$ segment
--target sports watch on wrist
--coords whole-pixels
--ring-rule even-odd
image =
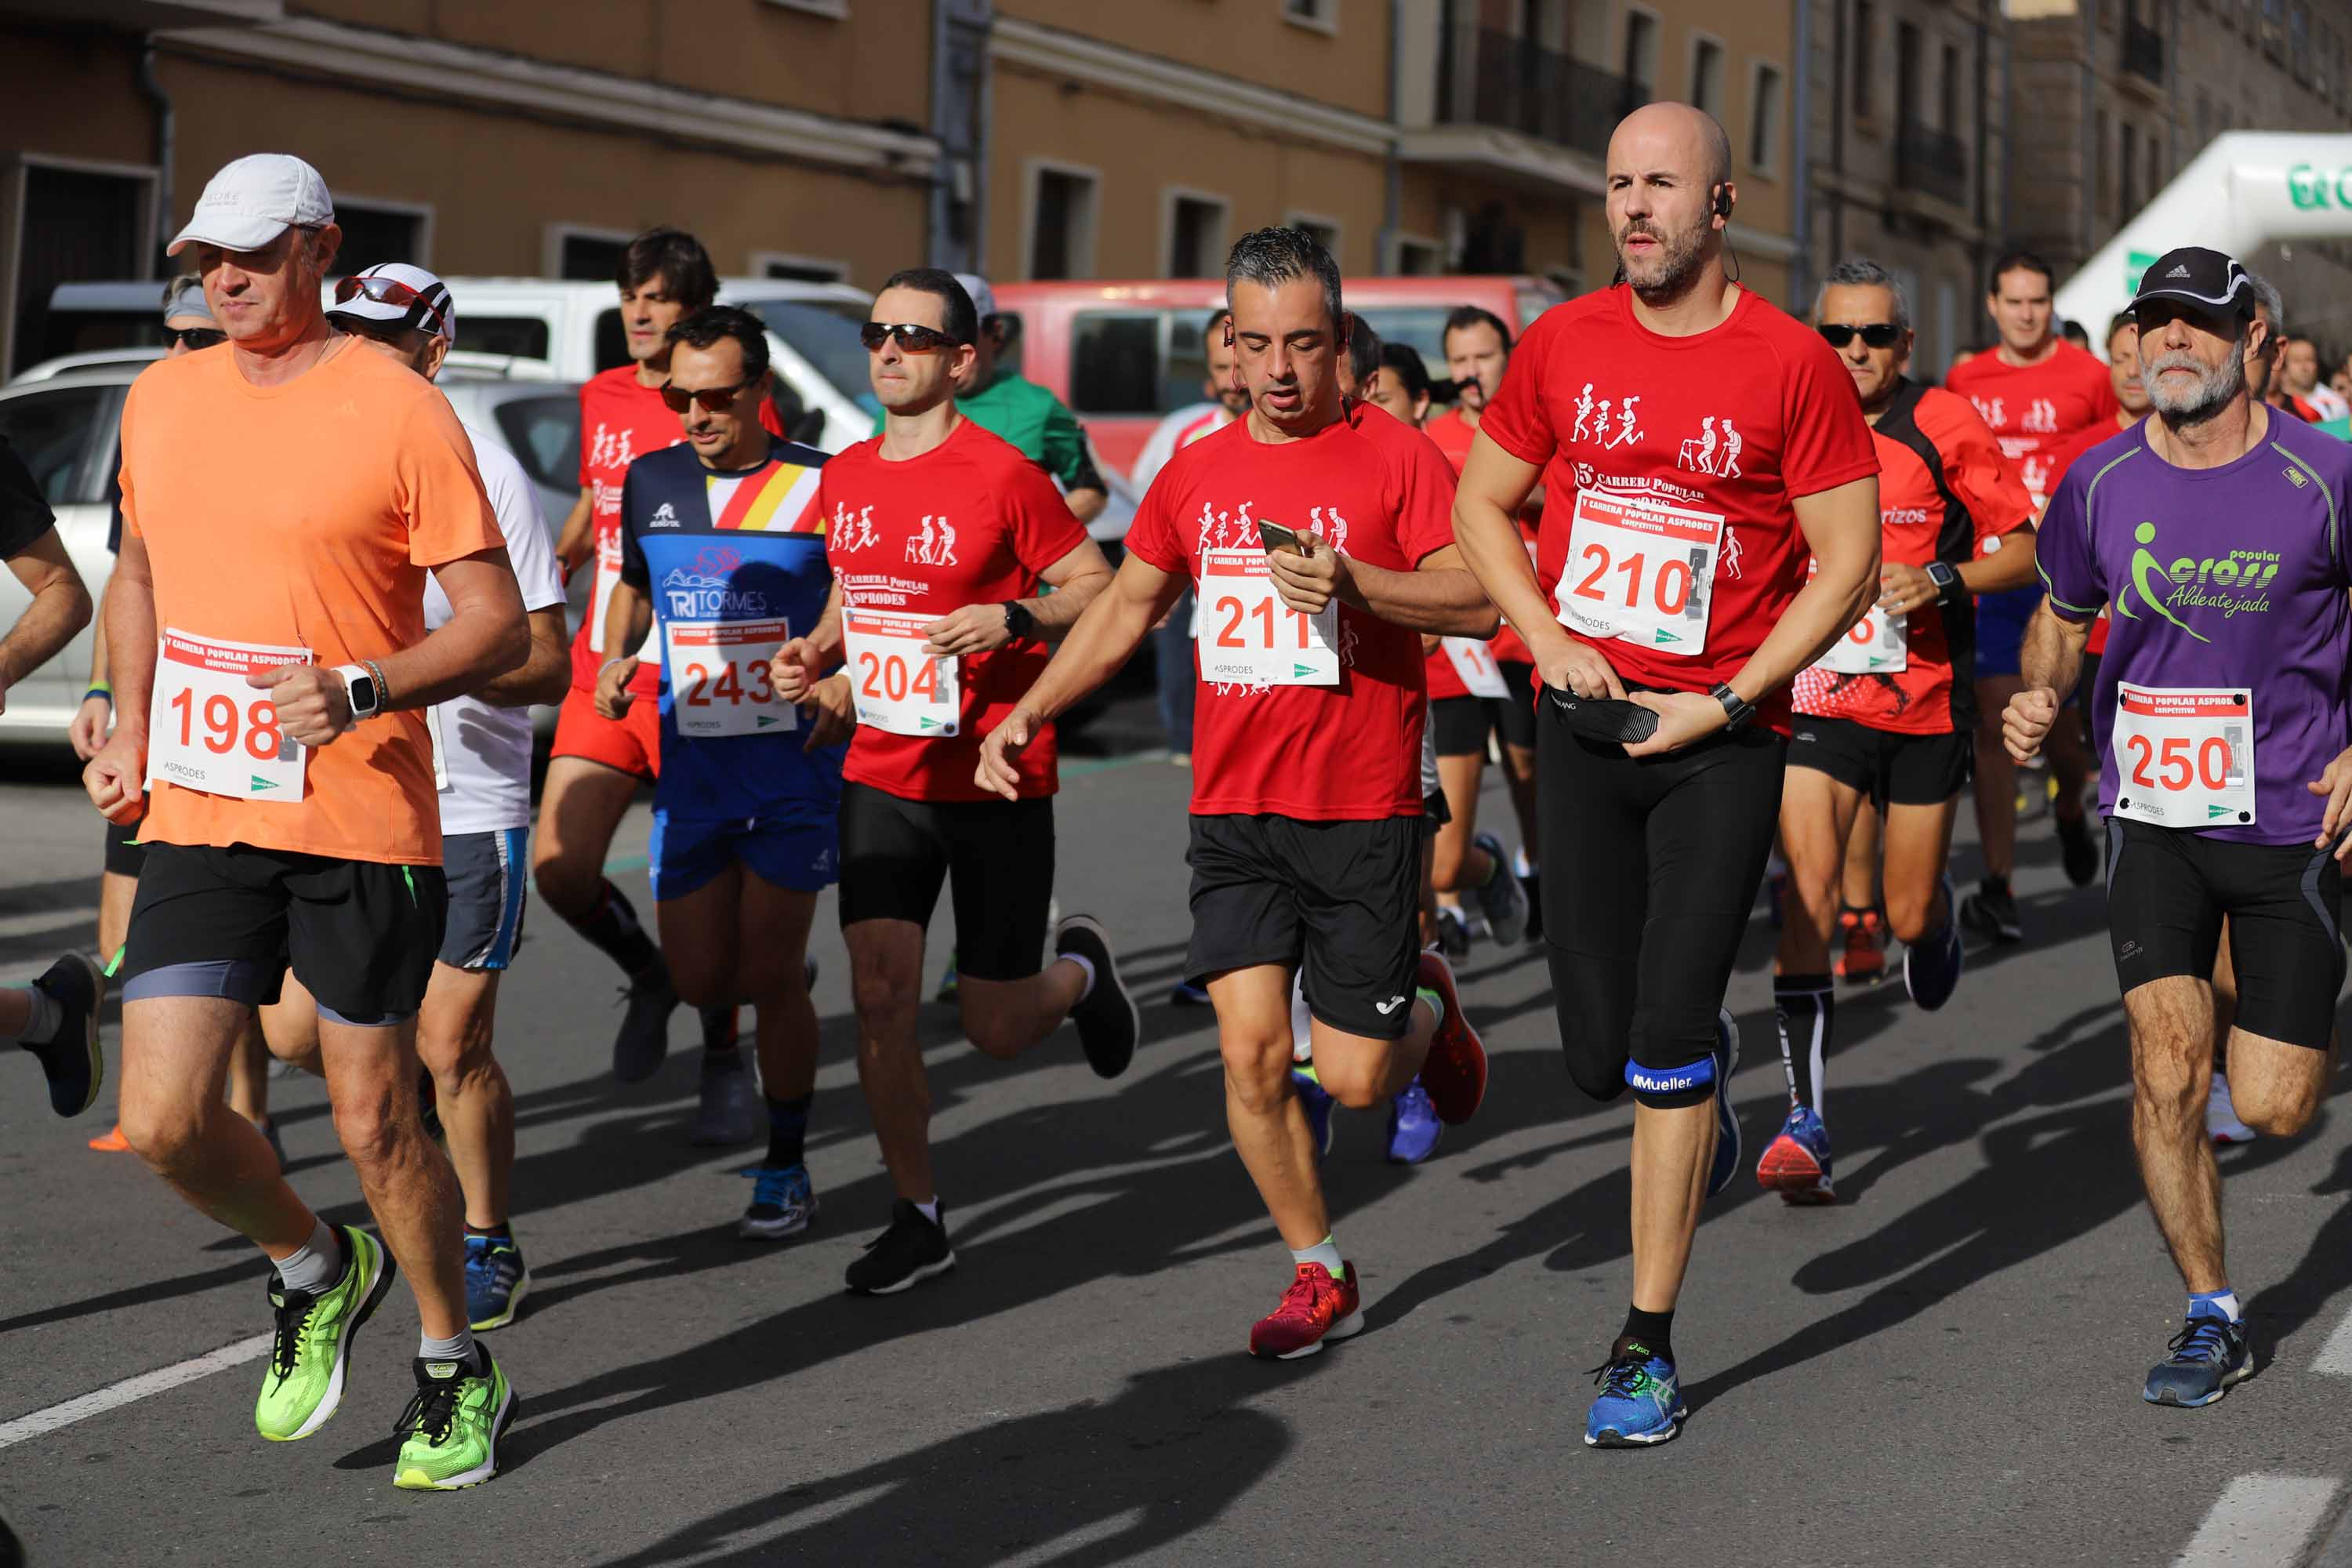
[[[1954,602],[1962,591],[1961,581],[1956,568],[1944,561],[1931,561],[1923,568],[1937,590],[1937,604],[1948,605]]]
[[[334,672],[342,679],[353,724],[373,717],[382,711],[383,693],[375,677],[364,665],[338,666]]]
[[[1034,634],[1035,625],[1034,615],[1017,601],[1008,601],[1003,604],[1005,631],[1009,640],[1017,642],[1029,637]]]
[[[1726,730],[1737,731],[1745,725],[1753,715],[1754,706],[1739,696],[1727,682],[1715,685],[1709,692],[1722,707],[1727,716]]]

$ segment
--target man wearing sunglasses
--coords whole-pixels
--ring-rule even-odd
[[[1828,958],[1843,862],[1854,822],[1864,806],[1884,816],[1885,898],[1889,926],[1906,944],[1904,980],[1915,1005],[1932,1012],[1948,1001],[1961,973],[1962,952],[1946,860],[1958,799],[1969,776],[1977,720],[1973,675],[1974,595],[2020,587],[2033,577],[2032,501],[1985,423],[1965,398],[1909,381],[1906,373],[1914,340],[1903,286],[1877,262],[1853,258],[1830,268],[1816,306],[1817,327],[1853,379],[1880,461],[1881,587],[1872,612],[1793,683],[1795,714],[1779,820],[1790,869],[1774,981],[1778,1029],[1791,1101],[1782,1129],[1758,1163],[1758,1181],[1794,1204],[1833,1202],[1824,1071],[1835,1007]]]
[[[2047,260],[2021,249],[2004,256],[1992,268],[1985,307],[2000,335],[1994,348],[1951,367],[1945,380],[1948,390],[1969,398],[1999,439],[2003,455],[2015,464],[2039,513],[2062,476],[2055,458],[2085,428],[2103,426],[2117,410],[2105,365],[2057,333],[2053,295],[2054,274]],[[1983,599],[1979,608],[1975,804],[1985,868],[1979,887],[1962,901],[1961,922],[1994,942],[2021,942],[2021,923],[2011,884],[2017,832],[2018,773],[2001,742],[1999,716],[2019,687],[2019,657],[2025,625],[2043,595],[2038,582]],[[2060,785],[2051,811],[2066,876],[2076,886],[2087,885],[2098,874],[2099,856],[2081,802],[2092,768],[2081,737],[2070,726],[2058,732],[2049,749],[2051,771]]]
[[[679,1003],[661,952],[642,926],[631,901],[604,873],[613,835],[641,784],[657,780],[660,765],[659,657],[638,661],[635,701],[620,720],[602,716],[594,701],[599,672],[613,654],[604,645],[609,606],[622,561],[621,505],[627,471],[635,458],[681,441],[679,419],[660,393],[669,377],[670,330],[714,299],[718,281],[708,254],[693,235],[656,226],[629,243],[614,273],[628,363],[600,373],[581,388],[580,499],[559,533],[557,552],[570,571],[593,558],[595,580],[588,608],[573,637],[572,689],[563,700],[543,787],[533,878],[545,903],[626,975],[625,1011],[613,1043],[613,1070],[621,1084],[639,1083],[657,1070],[667,1050],[669,1018]],[[756,1136],[757,1110],[738,1041],[735,1009],[717,1006],[699,1011],[704,1047],[699,1103],[688,1137],[697,1144],[737,1144]],[[761,422],[772,434],[783,433],[772,404],[761,410]]]
[[[890,1294],[955,1267],[929,1148],[929,1095],[916,1024],[926,931],[943,886],[952,886],[959,1016],[968,1039],[985,1055],[1009,1060],[1045,1042],[1068,1018],[1095,1072],[1116,1079],[1132,1061],[1140,1019],[1098,924],[1073,915],[1051,933],[1055,958],[1045,963],[1055,849],[1052,799],[1058,783],[1050,737],[1036,747],[1010,798],[999,801],[974,778],[982,736],[1003,721],[1057,641],[1110,577],[1102,553],[1039,467],[959,409],[954,386],[971,366],[979,323],[971,296],[951,273],[919,267],[887,280],[862,329],[872,387],[885,409],[885,433],[834,457],[822,470],[819,503],[836,587],[824,622],[788,647],[782,695],[797,701],[820,671],[846,665],[825,683],[854,697],[857,726],[847,754],[839,817],[841,921],[857,1010],[860,1079],[896,1195],[888,1227],[846,1271],[852,1292]]]

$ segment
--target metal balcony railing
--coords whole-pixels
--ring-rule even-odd
[[[1492,29],[1464,26],[1451,32],[1441,65],[1438,118],[1442,123],[1502,127],[1601,158],[1616,122],[1649,100],[1644,88],[1563,54],[1532,46],[1516,36]]]
[[[1906,119],[1898,127],[1896,146],[1897,183],[1905,188],[1914,189],[1958,207],[1967,205],[1967,151],[1959,137]]]
[[[2161,34],[2147,24],[2137,19],[2129,19],[2125,24],[2122,39],[2123,64],[2126,70],[2152,84],[2161,86],[2164,79],[2164,41]]]

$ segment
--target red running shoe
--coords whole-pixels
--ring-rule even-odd
[[[1444,955],[1428,950],[1419,956],[1415,987],[1434,990],[1444,1002],[1444,1018],[1431,1042],[1420,1078],[1439,1119],[1449,1125],[1469,1121],[1482,1101],[1488,1077],[1487,1059],[1481,1040],[1463,1012],[1452,971]]]
[[[1347,1339],[1364,1328],[1355,1268],[1343,1262],[1344,1279],[1335,1281],[1321,1263],[1297,1264],[1295,1278],[1275,1312],[1255,1323],[1251,1333],[1249,1350],[1254,1357],[1293,1360],[1318,1352],[1328,1340]]]
[[[1854,984],[1881,978],[1885,968],[1886,927],[1875,908],[1863,910],[1843,910],[1838,918],[1843,952],[1833,965],[1837,977]]]

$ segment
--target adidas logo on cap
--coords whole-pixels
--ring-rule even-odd
[[[2168,279],[2185,279],[2191,276],[2189,269],[2185,264],[2180,264],[2166,275]]]

